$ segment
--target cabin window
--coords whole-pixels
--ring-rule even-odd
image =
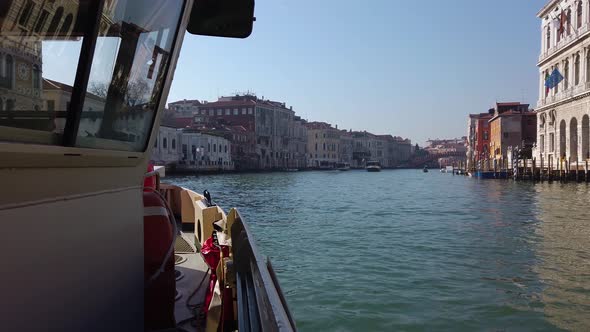
[[[0,88],[0,99],[10,100],[0,117],[0,141],[59,145],[63,144],[62,136],[66,122],[67,109],[59,106],[71,101],[72,89],[77,70],[76,65],[79,60],[80,50],[83,39],[83,33],[77,33],[78,38],[70,40],[62,40],[53,36],[46,23],[51,18],[48,11],[35,9],[35,1],[16,0],[7,2],[8,11],[0,12],[0,22],[5,22],[0,27],[0,69]],[[79,4],[76,2],[68,5],[68,11],[84,18],[89,15],[82,12]],[[61,20],[64,9],[60,7],[55,11],[56,20]],[[57,105],[45,100],[49,96],[60,101]],[[28,81],[26,89],[21,85]],[[17,17],[11,14],[21,12]],[[86,29],[82,24],[80,29]]]
[[[0,11],[0,73],[0,99],[5,100],[0,115],[0,141],[40,144],[62,145],[78,147],[130,151],[145,151],[159,101],[183,7],[184,0],[130,0],[113,2],[107,11],[97,10],[95,1],[74,1],[65,5],[36,8],[42,2],[26,0],[7,1],[6,9]],[[89,24],[95,21],[96,15],[100,15],[97,38],[88,43]],[[96,41],[94,55],[88,55],[86,49]],[[23,89],[17,82],[29,82],[28,88]],[[80,61],[82,52],[92,61]],[[75,81],[83,84],[76,87]]]
[[[131,0],[117,3],[114,9],[106,14],[105,30],[99,32],[84,105],[95,105],[101,125],[85,126],[81,123],[78,130],[77,146],[91,148],[111,149],[133,151],[144,151],[150,134],[156,110],[159,102],[167,65],[172,51],[172,45],[179,22],[183,0]],[[139,114],[133,118],[125,116],[130,113]]]

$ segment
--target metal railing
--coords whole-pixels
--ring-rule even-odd
[[[250,231],[236,210],[237,217],[231,229],[232,247],[236,275],[237,295],[238,328],[239,332],[246,331],[296,331],[296,327],[269,259],[264,259],[257,249]]]

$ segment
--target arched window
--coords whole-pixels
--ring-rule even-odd
[[[69,14],[65,17],[64,22],[60,30],[60,35],[67,35],[69,31],[73,20],[73,15],[71,14]]]
[[[174,139],[172,139],[171,144],[172,149],[176,149],[176,140]]]
[[[551,29],[550,25],[547,26],[546,39],[546,48],[548,51],[551,47]]]
[[[164,149],[168,148],[167,147],[167,138],[164,137],[163,140],[162,144]]]
[[[581,1],[578,1],[577,10],[577,15],[576,26],[578,29],[581,28],[582,24],[583,15],[582,10],[583,12],[583,1],[579,0]]]
[[[216,152],[216,144],[213,144],[213,152]]]
[[[574,81],[575,85],[578,85],[580,82],[580,55],[579,53],[575,55],[574,70],[574,76],[575,74]]]
[[[33,8],[33,1],[31,0],[27,0],[27,1],[24,6],[19,19],[19,24],[23,26],[26,26],[29,19],[31,15]]]
[[[41,81],[41,71],[39,66],[38,65],[34,65],[33,68],[33,73],[32,77],[33,81],[33,87],[36,89],[40,89]]]
[[[54,35],[57,30],[58,27],[60,22],[63,15],[64,10],[63,7],[59,7],[56,11],[50,24],[47,32],[49,36]]]
[[[224,152],[227,153],[227,145],[225,145],[224,148]]]

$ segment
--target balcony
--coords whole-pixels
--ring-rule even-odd
[[[549,49],[542,52],[539,57],[538,61],[539,63],[545,60],[566,47],[571,45],[578,39],[579,39],[585,35],[590,31],[590,23],[585,23],[579,28],[577,32],[573,31],[570,35],[566,36],[560,40],[557,44]]]
[[[573,87],[569,87],[568,89],[561,91],[555,95],[550,95],[544,98],[539,99],[537,103],[537,108],[552,104],[561,101],[568,99],[586,92],[590,91],[590,81],[585,83],[581,83]]]

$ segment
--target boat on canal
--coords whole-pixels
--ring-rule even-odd
[[[380,161],[369,161],[366,163],[366,167],[365,167],[368,172],[380,172],[381,170],[381,166],[379,162]]]
[[[423,171],[424,173],[428,173],[429,171],[427,166],[424,166]]]
[[[336,165],[336,169],[340,171],[349,171],[351,168],[349,163],[337,163]]]
[[[46,1],[7,0],[0,5],[0,60],[7,65],[11,80],[0,80],[0,100],[7,100],[9,108],[0,107],[0,174],[4,189],[0,195],[0,218],[5,236],[0,246],[5,255],[1,282],[4,286],[0,305],[3,330],[108,331],[292,331],[296,328],[270,261],[261,255],[245,220],[236,209],[225,210],[216,205],[206,190],[201,194],[182,187],[161,183],[161,172],[149,167],[151,150],[155,143],[185,33],[207,36],[246,38],[251,34],[254,20],[254,0],[241,0],[229,2],[180,0],[75,1],[64,0]],[[42,98],[55,98],[51,104]]]

